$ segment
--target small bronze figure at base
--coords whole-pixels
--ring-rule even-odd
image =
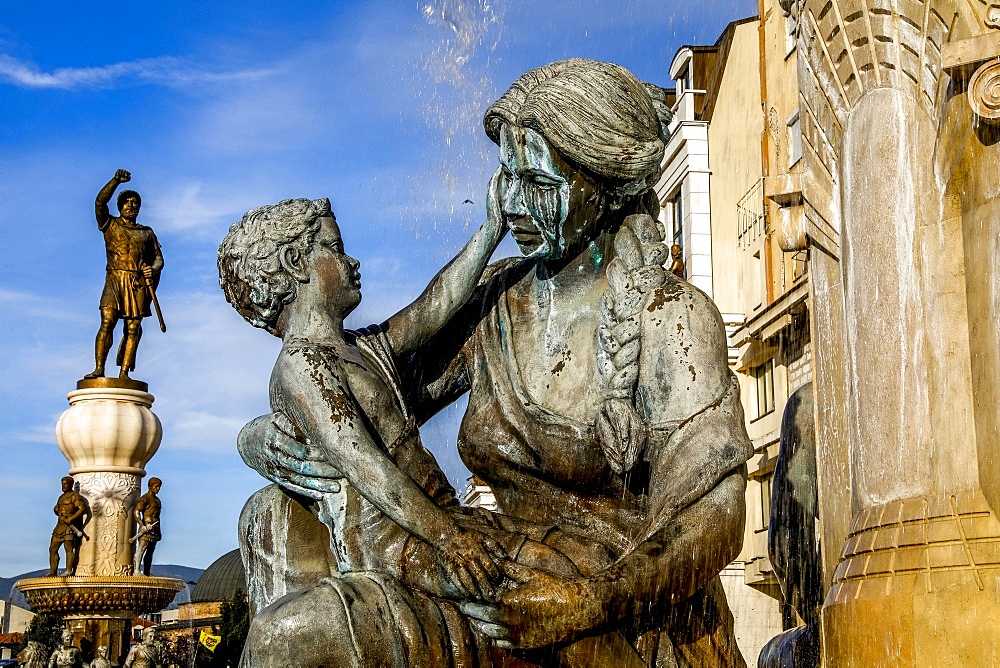
[[[142,642],[132,646],[123,665],[123,668],[157,668],[161,663],[161,649],[155,638],[155,629],[151,627],[144,629],[142,637]]]
[[[101,324],[95,340],[95,369],[83,378],[90,379],[104,377],[107,357],[112,343],[114,329],[119,319],[123,320],[123,336],[115,362],[120,366],[119,378],[128,378],[129,371],[134,370],[137,346],[142,334],[141,319],[151,315],[150,303],[156,308],[161,330],[166,331],[154,292],[164,263],[157,239],[151,228],[135,223],[142,203],[138,192],[129,190],[121,191],[117,200],[120,216],[115,218],[109,214],[108,203],[119,184],[130,181],[131,176],[128,171],[120,169],[98,194],[95,203],[95,213],[99,229],[104,235],[107,256],[106,281],[100,302]]]
[[[62,493],[53,509],[58,518],[57,525],[53,530],[50,545],[50,569],[47,576],[56,576],[59,563],[59,546],[63,545],[66,556],[66,568],[62,575],[67,576],[75,575],[79,554],[80,543],[83,537],[83,518],[86,512],[87,505],[79,493],[74,490],[74,479],[68,475],[61,479]]]
[[[108,654],[109,650],[107,646],[102,645],[97,648],[95,658],[90,664],[90,668],[112,668],[112,664],[108,658]]]
[[[49,660],[48,664],[49,668],[80,668],[83,664],[80,649],[72,645],[73,637],[72,631],[68,630],[62,631],[62,645],[54,651]]]
[[[46,668],[47,660],[44,645],[36,641],[29,641],[24,649],[16,655],[18,666],[24,668]]]

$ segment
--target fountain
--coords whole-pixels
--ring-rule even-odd
[[[77,538],[63,541],[67,552],[67,569],[61,574],[55,573],[59,557],[55,555],[50,576],[22,579],[15,584],[34,611],[62,615],[77,644],[85,637],[93,647],[108,646],[112,658],[119,659],[128,648],[132,620],[139,615],[162,610],[185,585],[181,580],[139,574],[134,552],[141,535],[136,532],[136,512],[140,499],[140,485],[146,466],[160,445],[163,430],[156,415],[150,409],[154,399],[146,383],[128,377],[138,341],[135,326],[156,298],[148,276],[135,290],[133,309],[114,310],[111,326],[121,317],[128,333],[118,356],[123,368],[119,378],[103,377],[103,363],[110,347],[110,333],[103,325],[98,337],[98,373],[88,374],[68,396],[70,406],[59,418],[56,429],[57,443],[70,465],[63,496],[84,506],[86,521],[60,522],[57,531],[69,524]],[[109,285],[118,278],[112,274],[132,271],[123,265],[131,259],[138,271],[143,264],[162,267],[162,258],[149,257],[150,243],[118,242],[116,247],[107,232]],[[150,538],[159,536],[158,516],[159,504],[154,495],[155,514],[147,507],[145,530]],[[129,180],[122,169],[97,198],[99,206],[103,195],[105,206],[114,188],[107,192],[108,187]],[[121,223],[124,219],[107,217],[106,231],[118,225],[144,233],[150,228],[135,225],[133,215],[130,227]],[[102,313],[113,310],[102,296]],[[57,549],[61,538],[54,533],[53,544]]]

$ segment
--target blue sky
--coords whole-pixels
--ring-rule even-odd
[[[713,43],[728,22],[756,13],[755,0],[616,0],[323,2],[186,2],[97,5],[90,3],[7,3],[0,17],[0,310],[0,573],[1,577],[45,567],[55,499],[68,465],[55,443],[54,426],[77,379],[90,370],[104,271],[103,240],[93,219],[93,196],[118,168],[129,169],[144,201],[139,221],[155,228],[166,262],[159,293],[169,333],[147,320],[134,377],[148,381],[164,431],[163,443],[146,471],[163,479],[164,535],[155,560],[204,567],[236,545],[236,519],[246,497],[265,482],[242,464],[233,444],[241,425],[268,410],[267,381],[279,341],[243,322],[225,302],[217,283],[214,252],[229,226],[248,209],[289,197],[330,197],[350,253],[362,261],[365,300],[347,324],[378,322],[418,295],[432,275],[458,250],[484,217],[485,188],[497,157],[480,124],[484,110],[522,71],[554,60],[577,56],[618,62],[646,81],[669,87],[667,66],[680,45]],[[421,430],[454,485],[462,487],[467,473],[455,454],[454,435],[464,406],[456,404]],[[517,252],[507,240],[497,256]]]

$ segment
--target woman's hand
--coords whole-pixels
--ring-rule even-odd
[[[507,558],[502,548],[491,539],[473,531],[457,529],[454,534],[447,538],[437,547],[442,567],[451,581],[464,595],[482,600],[492,601],[495,597],[495,583],[499,581],[501,573],[498,563]]]
[[[507,230],[506,223],[503,218],[501,199],[501,187],[503,176],[503,168],[499,167],[490,180],[488,187],[487,201],[486,205],[487,213],[487,225],[491,227],[496,226],[500,226],[505,233]]]
[[[501,593],[495,604],[467,603],[461,606],[462,611],[489,637],[501,648],[531,649],[544,647],[569,640],[576,635],[594,628],[606,621],[604,607],[593,583],[585,580],[571,580],[506,560],[500,564],[505,575],[515,583],[513,587]]]
[[[338,479],[344,476],[338,469],[326,461],[324,453],[318,448],[296,439],[294,426],[282,413],[259,416],[246,425],[241,431],[238,438],[238,449],[245,463],[266,478],[286,489],[314,500],[319,499],[322,494],[339,492],[341,487]]]

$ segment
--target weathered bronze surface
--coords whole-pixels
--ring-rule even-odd
[[[124,663],[122,668],[157,668],[161,665],[162,651],[156,637],[155,627],[145,628],[142,635],[142,642],[132,646]]]
[[[802,624],[786,630],[769,641],[762,650],[758,662],[758,668],[782,668],[786,666],[820,666],[820,611],[824,597],[819,543],[816,530],[819,520],[816,469],[816,450],[813,391],[813,383],[807,383],[790,397],[782,415],[780,448],[773,476],[770,520],[768,524],[768,553],[786,605],[802,620]]]
[[[450,282],[446,267],[420,299],[380,326],[345,334],[341,320],[360,300],[356,263],[344,255],[339,231],[321,203],[301,201],[299,215],[247,213],[220,248],[220,279],[228,298],[247,320],[285,339],[270,387],[275,415],[258,418],[240,433],[240,451],[248,463],[277,484],[251,497],[241,518],[241,547],[247,561],[249,595],[257,610],[241,665],[266,666],[291,657],[295,665],[743,666],[732,632],[732,619],[717,574],[739,552],[744,520],[745,462],[752,453],[718,311],[705,295],[663,267],[670,255],[655,221],[658,205],[652,192],[667,137],[668,111],[630,73],[615,65],[575,59],[528,71],[486,114],[486,131],[499,146],[501,166],[490,185],[490,211],[507,225],[524,255],[489,266],[473,291],[480,263]],[[419,442],[416,426],[468,391],[470,400],[457,445],[469,469],[493,488],[503,513],[461,509],[439,468]],[[302,217],[319,219],[310,234],[289,231]],[[456,535],[477,538],[479,547],[455,539]]]
[[[102,645],[96,649],[96,655],[89,668],[112,668],[112,664],[108,658],[109,650],[108,646]]]
[[[44,645],[36,641],[29,641],[26,646],[17,656],[18,665],[24,668],[46,668],[47,658]]]
[[[157,495],[162,486],[162,481],[156,477],[152,477],[148,482],[148,491],[137,502],[134,512],[134,517],[138,524],[138,531],[131,541],[136,543],[133,572],[138,575],[140,572],[149,577],[151,568],[153,555],[156,545],[162,538],[160,520],[161,502]]]
[[[101,323],[95,342],[95,370],[85,376],[85,380],[104,377],[107,357],[112,343],[114,328],[119,320],[123,320],[123,335],[115,363],[120,366],[120,378],[127,379],[130,371],[134,370],[137,346],[142,334],[141,319],[151,315],[150,304],[155,305],[161,330],[166,331],[155,295],[155,291],[164,264],[159,244],[152,229],[136,222],[141,205],[139,194],[130,190],[122,191],[118,198],[119,217],[110,216],[108,204],[118,185],[131,180],[130,172],[120,169],[98,194],[95,203],[95,212],[98,228],[104,235],[107,259],[105,287],[100,301]]]
[[[148,392],[148,383],[130,378],[103,377],[97,378],[86,378],[77,381],[76,389],[94,389],[113,388],[138,390],[144,392]]]
[[[83,531],[84,519],[87,509],[87,503],[80,494],[74,490],[74,479],[68,475],[61,479],[62,493],[53,509],[58,518],[57,523],[52,532],[50,544],[50,563],[49,576],[55,576],[57,572],[59,563],[59,547],[63,546],[66,557],[66,568],[62,575],[71,576],[75,574],[78,561],[80,545],[84,535]]]
[[[83,665],[80,649],[72,645],[73,637],[72,631],[68,630],[63,630],[61,638],[62,644],[53,653],[50,657],[48,664],[49,668],[81,668]]]

